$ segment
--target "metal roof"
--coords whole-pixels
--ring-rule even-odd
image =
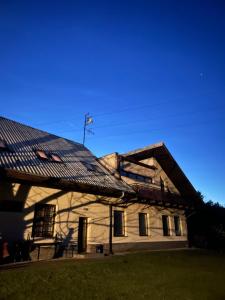
[[[96,160],[96,157],[85,147],[81,144],[25,125],[2,117],[0,117],[0,139],[3,139],[6,143],[9,149],[9,151],[0,150],[0,166],[1,170],[5,170],[14,171],[18,174],[25,174],[29,176],[41,176],[44,178],[62,179],[62,182],[69,182],[71,187],[74,183],[95,187],[106,190],[115,190],[125,192],[133,192],[133,190],[126,184],[118,180]],[[43,160],[37,157],[35,150],[43,150],[47,153],[53,153],[58,155],[62,159],[63,163]],[[88,166],[91,164],[90,169]]]

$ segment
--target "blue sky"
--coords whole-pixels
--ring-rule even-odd
[[[225,118],[225,1],[206,1],[84,1],[3,1],[0,4],[0,88],[1,115],[62,136],[81,142],[84,114],[88,112],[94,117],[93,131],[95,135],[88,135],[86,144],[97,156],[116,151],[121,153],[161,141],[165,143],[195,188],[203,193],[207,200],[211,199],[225,205]]]

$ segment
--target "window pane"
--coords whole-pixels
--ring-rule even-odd
[[[53,235],[54,224],[55,216],[55,205],[43,204],[36,204],[35,207],[35,212],[33,224],[33,229],[32,236],[37,237],[52,237]]]
[[[174,220],[175,232],[176,236],[180,236],[181,235],[180,220],[179,216],[174,216]]]
[[[169,236],[169,229],[168,220],[168,216],[164,215],[162,216],[163,230],[163,235],[165,236]]]
[[[39,158],[44,159],[48,159],[47,154],[42,150],[36,150],[36,154]]]
[[[142,236],[146,236],[148,235],[147,228],[147,214],[145,213],[139,213],[139,235]]]
[[[62,159],[56,154],[51,154],[51,159],[56,162],[62,162]]]
[[[123,236],[124,234],[124,212],[122,211],[114,211],[114,236]]]

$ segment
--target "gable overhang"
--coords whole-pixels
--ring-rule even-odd
[[[162,142],[140,149],[123,154],[121,155],[128,159],[136,160],[137,161],[141,161],[152,157],[155,158],[162,168],[181,194],[181,195],[187,202],[191,204],[195,204],[198,199],[197,192],[175,160],[163,142]]]

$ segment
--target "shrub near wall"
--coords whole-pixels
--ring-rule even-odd
[[[187,218],[190,247],[191,246],[203,248],[214,249],[218,250],[225,251],[225,208],[219,204],[211,201],[205,203],[203,202],[197,207],[195,212]]]

